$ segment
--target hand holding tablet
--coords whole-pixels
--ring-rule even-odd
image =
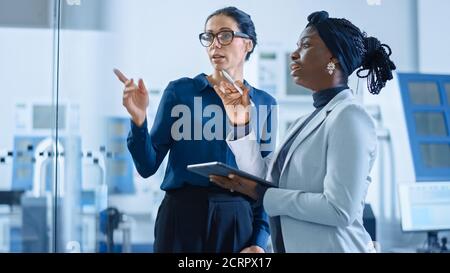
[[[268,187],[276,187],[274,184],[258,177],[232,167],[220,162],[210,162],[206,163],[189,165],[187,167],[188,170],[208,178],[212,175],[219,176],[227,177],[232,174],[254,181],[263,186]]]

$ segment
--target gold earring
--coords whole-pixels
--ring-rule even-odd
[[[329,74],[331,75],[333,74],[335,69],[336,69],[336,65],[332,62],[330,62],[329,64],[328,62],[327,69]]]

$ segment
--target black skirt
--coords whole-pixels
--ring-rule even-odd
[[[155,233],[154,252],[161,253],[202,252],[217,252],[226,253],[239,252],[250,244],[253,228],[253,213],[251,203],[249,199],[240,194],[231,192],[214,186],[210,187],[202,187],[186,186],[180,189],[166,192],[165,196],[159,208],[155,224]]]

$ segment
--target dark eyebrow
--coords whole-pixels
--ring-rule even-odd
[[[314,37],[312,36],[306,36],[302,38],[297,42],[297,45],[299,45],[303,43],[304,41],[304,40],[308,39],[312,39]]]
[[[312,36],[306,36],[302,38],[301,41],[302,41],[306,39],[311,39],[314,37]]]
[[[220,31],[226,30],[235,31],[230,28],[227,27],[223,27],[218,30]],[[209,29],[210,30],[206,30],[206,32],[213,32],[213,31]]]

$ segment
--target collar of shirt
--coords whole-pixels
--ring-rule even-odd
[[[328,104],[337,94],[344,90],[349,89],[348,85],[344,85],[338,87],[330,88],[318,91],[313,93],[313,98],[314,102],[313,104],[316,109],[321,108]]]
[[[202,73],[198,75],[194,78],[194,79],[199,91],[202,92],[208,89],[208,87],[214,90],[207,78],[207,75],[203,73]],[[254,89],[245,79],[244,81],[244,85],[250,90],[249,93],[250,98],[253,99],[254,93]]]

